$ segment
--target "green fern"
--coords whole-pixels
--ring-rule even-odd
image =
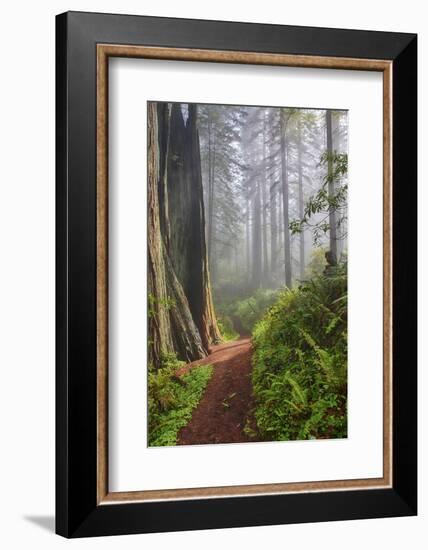
[[[347,382],[347,300],[346,265],[342,264],[326,276],[320,275],[294,289],[282,292],[277,301],[256,325],[253,331],[253,364],[252,379],[256,402],[255,415],[259,433],[268,440],[304,439],[346,437],[347,431]]]

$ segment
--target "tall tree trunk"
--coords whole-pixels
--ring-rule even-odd
[[[291,251],[289,223],[289,196],[288,177],[287,154],[286,127],[284,110],[280,109],[281,125],[281,170],[282,178],[283,200],[284,247],[285,279],[285,285],[290,289],[292,285]]]
[[[160,220],[160,230],[164,243],[168,248],[170,239],[170,229],[169,222],[167,218],[168,209],[168,199],[167,180],[166,175],[167,169],[166,165],[168,156],[170,132],[170,116],[169,103],[157,103],[157,119],[158,147],[158,158],[159,166],[158,170],[159,174],[158,181],[158,200],[161,207],[159,208]],[[153,117],[148,121],[153,123]]]
[[[155,103],[150,103],[148,109],[148,259],[150,359],[155,365],[160,364],[162,353],[175,351],[180,359],[191,361],[204,356],[208,350],[209,344],[220,339],[212,302],[207,261],[202,182],[200,161],[199,140],[196,128],[196,112],[194,107],[189,106],[189,116],[185,125],[180,105],[174,104],[170,111],[157,109]],[[165,130],[168,126],[168,143],[165,148]]]
[[[217,324],[212,297],[208,259],[205,238],[205,225],[200,148],[199,136],[197,128],[197,105],[189,104],[189,116],[187,122],[187,126],[189,154],[188,170],[192,177],[193,187],[191,216],[194,233],[188,243],[191,258],[189,267],[192,274],[191,281],[191,287],[188,291],[188,298],[193,317],[199,330],[204,347],[208,350],[209,345],[221,341],[221,335]],[[195,287],[199,284],[202,290],[202,297],[199,292]],[[195,252],[200,261],[195,262]],[[214,163],[215,161],[215,148],[214,150]]]
[[[270,210],[271,232],[270,236],[271,260],[271,276],[275,278],[277,267],[277,255],[278,251],[277,236],[278,231],[277,222],[277,211],[276,190],[274,185],[269,180],[270,196]]]
[[[263,255],[263,286],[269,286],[269,269],[268,256],[267,233],[267,194],[266,190],[267,182],[267,170],[266,147],[266,113],[263,111],[263,161],[262,159],[263,167],[263,174],[261,183],[262,191],[262,233]]]
[[[158,115],[156,104],[150,103],[148,107],[148,253],[149,331],[150,338],[149,351],[149,361],[155,365],[160,365],[163,353],[176,352],[181,359],[189,361],[202,357],[206,354],[202,344],[199,332],[193,320],[187,299],[181,285],[176,276],[168,254],[164,238],[167,239],[169,234],[168,199],[162,195],[165,191],[166,163],[162,157],[166,150],[158,124]],[[167,111],[161,112],[162,128],[164,121],[162,117],[169,116]],[[158,199],[163,196],[162,203]],[[163,225],[165,232],[161,231]]]
[[[215,279],[217,270],[216,257],[215,258],[216,246],[215,234],[216,230],[215,221],[215,178],[216,156],[216,145],[215,124],[211,123],[211,138],[210,161],[210,191],[209,189],[210,197],[209,222],[209,239],[208,260],[211,276]]]
[[[332,110],[326,110],[326,126],[328,165],[328,194],[330,198],[335,196],[335,185],[333,175],[333,147],[332,124]],[[337,252],[337,230],[336,213],[333,207],[330,206],[329,211],[330,241],[330,251],[329,263],[336,266],[338,257]]]
[[[246,223],[246,260],[247,276],[249,276],[251,269],[251,239],[250,234],[251,236],[250,229],[250,211],[251,205],[250,200],[247,196],[246,203],[246,219],[245,217]]]
[[[261,207],[260,184],[258,180],[255,183],[256,188],[253,199],[253,236],[252,241],[253,247],[252,259],[253,257],[252,270],[252,285],[255,289],[260,288],[261,284],[262,265],[261,242]]]
[[[208,244],[207,242],[209,268],[212,276],[214,276],[215,270],[216,268],[214,256],[215,248],[215,219],[214,215],[215,211],[215,173],[216,151],[216,143],[215,124],[213,121],[211,111],[211,107],[209,107],[208,114],[208,138],[209,142],[208,147]]]
[[[284,259],[283,233],[283,222],[284,218],[283,213],[283,201],[282,184],[278,186],[278,238],[277,242],[278,246],[278,253],[279,265],[283,265]]]
[[[345,226],[340,221],[342,217],[347,217],[346,212],[346,204],[342,206],[341,212],[336,212],[336,246],[337,262],[340,261],[344,248],[345,232],[346,234]],[[333,151],[343,152],[343,147],[342,138],[340,130],[340,119],[343,115],[336,112],[334,118],[332,115],[332,145]],[[334,192],[338,192],[336,188]]]
[[[298,126],[298,197],[299,215],[299,219],[303,219],[304,211],[303,181],[302,151],[302,136],[301,119],[299,113]],[[304,278],[305,260],[305,238],[304,229],[301,230],[299,237],[299,259],[300,279],[303,280]]]
[[[213,235],[213,173],[212,150],[212,121],[210,107],[208,109],[208,194],[207,192],[208,200],[208,230],[207,241],[209,263],[211,268],[212,239]]]
[[[158,141],[158,121],[155,104],[149,104],[148,109],[148,230],[148,287],[149,293],[148,297],[149,317],[148,321],[150,338],[149,353],[149,362],[158,364],[162,354],[174,351],[170,325],[169,311],[159,305],[168,298],[168,293],[164,260],[164,249],[161,234],[161,216],[159,206],[158,184],[161,183],[160,172],[160,159]]]

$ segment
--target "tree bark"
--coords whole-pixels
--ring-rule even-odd
[[[171,333],[170,320],[168,309],[161,307],[162,301],[168,300],[168,293],[164,260],[164,249],[161,234],[161,216],[159,206],[159,198],[158,189],[160,182],[160,161],[158,141],[158,122],[155,104],[149,104],[148,109],[148,260],[149,318],[148,323],[149,335],[149,361],[156,364],[160,362],[162,354],[174,351]]]
[[[196,129],[196,113],[189,105],[189,116],[185,125],[180,105],[173,104],[170,114],[168,104],[158,105],[150,103],[148,109],[148,255],[149,315],[149,360],[156,365],[161,364],[162,353],[175,351],[181,360],[191,361],[206,355],[209,344],[220,339],[212,302],[207,261],[199,140]]]
[[[217,323],[212,298],[209,268],[205,237],[205,219],[203,197],[203,191],[199,137],[197,127],[197,106],[189,103],[189,113],[187,125],[189,160],[187,166],[192,178],[192,208],[190,214],[194,232],[188,242],[188,247],[190,259],[190,269],[192,273],[191,282],[191,288],[188,289],[189,303],[195,322],[198,327],[204,347],[208,350],[209,345],[221,341],[221,335]],[[198,284],[202,291],[202,295],[199,294]]]

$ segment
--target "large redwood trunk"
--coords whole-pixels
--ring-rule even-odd
[[[150,307],[149,318],[150,361],[158,365],[163,352],[176,352],[180,359],[191,361],[206,355],[210,344],[220,339],[211,296],[205,239],[205,227],[199,145],[194,108],[190,107],[186,123],[179,105],[158,104],[150,103],[148,109],[148,262]]]

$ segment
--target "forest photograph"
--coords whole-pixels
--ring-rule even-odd
[[[148,447],[347,438],[347,378],[348,144],[348,114],[347,110],[162,102],[147,102],[148,368]]]

